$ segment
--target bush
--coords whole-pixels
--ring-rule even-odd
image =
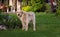
[[[57,10],[57,12],[60,16],[60,1],[58,1]]]
[[[45,4],[44,0],[28,0],[28,6],[25,5],[25,7],[22,7],[22,10],[27,11],[39,12],[44,12],[45,11],[45,7],[44,4],[45,6],[44,2]],[[24,2],[23,1],[24,5],[26,2],[27,1],[23,0]]]
[[[21,26],[21,22],[20,21],[15,14],[9,14],[1,13],[0,16],[0,24],[6,25],[9,29],[18,28],[22,27]]]
[[[24,6],[26,7],[22,7],[23,12],[24,11],[28,11],[26,12],[31,11],[31,6]]]
[[[50,4],[46,4],[45,7],[46,5],[46,10],[47,14],[49,12],[51,12],[51,8]]]
[[[45,8],[44,5],[45,5],[44,2],[45,4],[44,0],[31,0],[31,4],[32,8],[31,10],[35,12],[43,12]]]
[[[37,12],[38,12],[38,9],[40,11],[43,5],[39,3],[34,3],[36,4],[32,5],[32,11]]]
[[[19,27],[17,28],[21,27],[21,22],[16,15],[17,14],[10,14],[9,16],[12,18],[9,20],[12,27],[14,28]]]
[[[42,3],[41,5],[37,4],[32,5],[34,6],[26,6],[22,7],[23,12],[24,11],[28,11],[26,12],[31,11],[32,11],[36,12],[37,10],[41,10],[42,6]]]

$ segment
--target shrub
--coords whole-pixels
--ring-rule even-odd
[[[30,11],[37,12],[44,11],[44,5],[39,3],[35,3],[37,4],[33,4],[32,6],[26,6],[22,7],[23,12],[24,11],[28,11],[26,12]]]
[[[51,12],[51,8],[50,4],[45,3],[47,4],[44,6],[46,6],[46,10],[47,14],[49,12]]]
[[[0,24],[6,25],[9,29],[12,29],[17,27],[21,27],[21,22],[20,21],[15,14],[7,14],[4,13],[0,14]]]
[[[41,10],[42,6],[42,4],[38,3],[34,3],[36,4],[32,5],[32,11],[37,12],[37,10]]]
[[[16,15],[17,14],[10,14],[9,16],[12,18],[9,20],[12,27],[15,28],[18,26],[19,27],[21,27],[21,22]]]
[[[57,10],[57,12],[60,16],[60,1],[58,1]]]
[[[24,11],[28,11],[26,12],[31,11],[31,6],[24,6],[26,7],[22,7],[23,12]]]
[[[35,12],[40,12],[44,11],[45,8],[44,7],[45,3],[44,5],[44,0],[31,0],[31,4],[32,8],[31,10]]]

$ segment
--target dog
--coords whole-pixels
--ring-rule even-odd
[[[28,31],[28,25],[30,22],[31,20],[33,24],[33,30],[36,31],[35,22],[36,24],[35,17],[35,13],[34,12],[30,12],[20,11],[21,12],[16,12],[17,15],[20,20],[21,20],[22,24],[22,30],[26,29],[24,30],[27,31]]]

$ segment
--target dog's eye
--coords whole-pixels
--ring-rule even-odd
[[[17,15],[20,16],[20,14]]]

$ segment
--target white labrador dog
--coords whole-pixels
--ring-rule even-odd
[[[36,31],[35,22],[35,13],[33,12],[29,12],[19,11],[21,12],[17,12],[17,15],[20,20],[21,20],[22,24],[22,30],[26,29],[24,30],[27,31],[28,29],[28,25],[31,20],[33,24],[33,30]]]

